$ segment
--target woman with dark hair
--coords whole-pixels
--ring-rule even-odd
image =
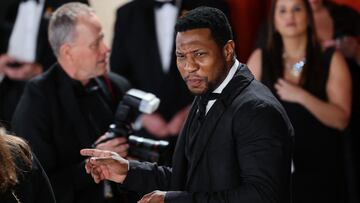
[[[51,203],[55,202],[54,196],[50,184],[46,175],[36,158],[32,154],[29,146],[26,142],[19,138],[11,135],[6,134],[4,129],[0,127],[0,203]]]
[[[313,13],[314,17],[314,21],[317,29],[316,31],[320,41],[323,47],[336,47],[345,56],[350,59],[352,59],[360,65],[360,46],[358,40],[360,33],[360,14],[355,10],[343,5],[340,5],[332,1],[328,0],[308,0],[311,6]]]
[[[295,130],[294,166],[293,173],[293,197],[295,203],[304,202],[308,203],[315,202],[343,202],[344,183],[342,163],[342,150],[340,146],[341,133],[348,126],[351,109],[351,79],[347,65],[342,55],[333,49],[323,50],[317,39],[311,7],[307,0],[273,0],[269,21],[268,45],[264,48],[255,50],[249,59],[248,64],[256,78],[269,87],[280,100],[286,109]]]
[[[329,0],[308,0],[311,6],[313,12],[317,35],[323,47],[333,47],[340,51],[346,58],[351,74],[353,85],[353,91],[351,119],[349,126],[349,134],[344,139],[344,144],[348,146],[345,152],[347,157],[348,170],[346,172],[351,176],[359,177],[359,174],[355,175],[352,173],[359,173],[360,169],[360,152],[359,148],[360,144],[360,139],[358,135],[360,134],[360,125],[359,127],[360,119],[360,13],[350,7],[336,3],[335,1]],[[360,179],[351,178],[349,182],[349,187],[353,187],[360,183]],[[352,163],[353,158],[355,164]],[[353,194],[356,194],[356,190]],[[355,199],[354,202],[358,202]]]

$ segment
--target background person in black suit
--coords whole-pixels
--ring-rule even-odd
[[[192,98],[181,79],[176,67],[174,38],[175,34],[174,27],[177,17],[184,13],[188,10],[201,5],[206,5],[220,8],[227,11],[226,3],[222,0],[175,0],[171,1],[167,0],[134,0],[123,6],[118,9],[117,14],[110,63],[111,70],[127,78],[135,88],[154,93],[162,100],[158,111],[150,115],[144,115],[141,120],[143,129],[136,133],[142,136],[157,138],[169,138],[174,148],[177,136],[186,118]],[[165,162],[170,162],[172,152],[169,156]]]
[[[121,184],[125,187],[143,194],[147,193],[140,202],[247,202],[255,203],[262,202],[290,202],[290,165],[291,137],[293,130],[284,109],[267,88],[256,80],[245,65],[238,62],[235,57],[235,46],[232,36],[231,28],[224,14],[218,9],[206,7],[201,7],[188,12],[185,16],[179,19],[176,25],[177,34],[176,41],[177,66],[190,91],[197,96],[178,141],[174,154],[172,169],[145,162],[128,161],[113,152],[93,149],[85,149],[81,151],[82,155],[93,156],[86,165],[87,172],[92,174],[96,183],[106,178]]]
[[[4,75],[0,82],[0,121],[9,129],[11,128],[10,123],[17,104],[21,96],[22,92],[27,80],[43,72],[43,66],[45,62],[44,52],[43,48],[45,48],[44,41],[47,41],[46,32],[44,29],[44,20],[42,17],[39,22],[32,22],[36,25],[39,25],[37,42],[33,42],[38,45],[36,49],[36,58],[34,62],[28,62],[20,61],[13,57],[7,54],[8,46],[15,22],[17,18],[18,8],[21,3],[26,3],[19,0],[11,1],[2,4],[2,16],[0,20],[0,75]],[[8,64],[15,61],[19,63],[20,67],[14,68],[10,67]],[[56,61],[52,54],[48,54],[46,60],[54,62]],[[22,12],[24,12],[28,9],[23,9]]]
[[[28,2],[33,0],[24,1],[20,0],[14,0],[10,1],[1,1],[0,8],[0,120],[10,131],[11,127],[10,122],[11,122],[13,114],[24,89],[26,82],[33,77],[40,74],[51,65],[56,62],[56,58],[52,52],[48,41],[47,30],[49,17],[52,11],[61,5],[72,0],[46,0],[42,14],[39,22],[34,22],[34,24],[39,24],[36,42],[36,54],[35,61],[26,63],[22,62],[22,66],[14,69],[8,66],[7,63],[17,61],[15,57],[10,57],[7,53],[9,41],[17,18],[18,10],[20,3]],[[87,3],[87,0],[76,0],[82,2]],[[1,79],[1,74],[4,77]]]
[[[107,74],[107,58],[109,51],[103,40],[104,35],[99,20],[92,9],[82,3],[68,3],[56,10],[51,17],[49,28],[49,40],[54,52],[57,57],[58,63],[52,67],[39,77],[29,81],[17,108],[12,123],[16,134],[28,140],[48,175],[53,186],[56,199],[58,203],[105,202],[103,185],[95,185],[84,171],[84,160],[78,153],[81,148],[88,147],[105,137],[99,137],[104,134],[114,119],[114,113],[118,103],[124,93],[129,87],[128,82],[123,78],[114,74]],[[114,150],[126,157],[127,146],[125,138],[114,138],[95,147],[100,149]]]

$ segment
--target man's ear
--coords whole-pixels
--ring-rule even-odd
[[[228,61],[233,61],[235,53],[235,44],[233,40],[229,40],[224,46],[223,50],[224,56],[227,62]]]
[[[70,44],[66,43],[62,45],[61,46],[59,50],[59,56],[62,58],[66,59],[68,61],[72,59],[71,47]]]

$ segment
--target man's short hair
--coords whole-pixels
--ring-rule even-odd
[[[215,8],[209,7],[198,7],[188,12],[183,16],[179,18],[175,26],[176,32],[182,32],[194,29],[203,28],[209,28],[212,36],[217,44],[222,48],[229,40],[233,40],[233,36],[231,27],[227,18],[225,14],[220,10]]]
[[[72,42],[75,38],[75,29],[77,21],[79,16],[85,15],[90,15],[96,12],[87,5],[82,3],[74,2],[65,4],[57,9],[52,15],[49,23],[48,32],[48,36],[51,47],[55,55],[58,57],[60,48],[64,43],[68,42]]]

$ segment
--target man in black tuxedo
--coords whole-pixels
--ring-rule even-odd
[[[114,119],[114,113],[119,102],[123,95],[129,88],[128,82],[122,77],[115,74],[107,73],[107,58],[109,51],[103,40],[104,36],[99,20],[92,9],[81,3],[68,3],[56,10],[51,17],[49,28],[49,40],[57,59],[58,63],[49,68],[45,73],[29,81],[17,108],[12,123],[16,134],[28,140],[32,148],[42,164],[52,184],[57,202],[62,203],[108,202],[112,199],[118,201],[115,197],[111,199],[111,193],[107,184],[95,185],[83,169],[85,160],[77,153],[81,148],[89,147],[105,138],[104,134]],[[115,138],[106,142],[96,145],[97,149],[113,150],[125,157],[128,146],[125,138]]]
[[[192,98],[186,87],[182,81],[176,67],[176,63],[174,39],[175,33],[174,27],[177,17],[181,15],[190,9],[200,5],[209,5],[226,10],[227,8],[224,0],[134,0],[123,6],[118,9],[115,27],[111,58],[110,60],[111,70],[127,78],[135,88],[154,93],[160,98],[161,102],[159,109],[154,114],[142,116],[139,120],[142,125],[142,129],[136,133],[141,136],[156,138],[161,139],[168,138],[174,146],[176,141],[177,136],[186,118]]]
[[[123,187],[146,194],[139,202],[143,203],[148,202],[156,203],[167,202],[227,202],[252,203],[269,202],[286,203],[290,202],[290,187],[291,137],[294,131],[285,112],[281,105],[266,87],[257,81],[246,66],[238,62],[235,57],[235,47],[230,26],[225,15],[218,9],[206,7],[200,7],[189,12],[177,21],[176,51],[178,68],[189,89],[196,97],[175,149],[172,168],[163,167],[152,163],[129,161],[113,152],[93,149],[81,149],[81,155],[92,156],[86,164],[87,173],[91,173],[96,183],[106,178],[121,183]]]

